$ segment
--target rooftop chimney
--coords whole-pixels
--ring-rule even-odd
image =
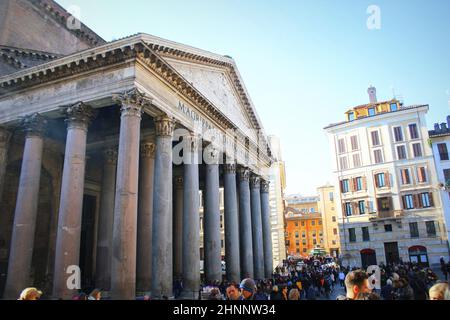
[[[370,99],[370,103],[377,103],[376,88],[372,86],[371,85],[368,89],[369,99]]]
[[[440,127],[439,123],[435,123],[434,126],[434,130],[435,132],[439,132],[440,131]]]

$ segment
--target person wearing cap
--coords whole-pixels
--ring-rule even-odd
[[[27,288],[22,291],[18,300],[28,300],[30,301],[39,300],[43,293],[39,290],[36,288]]]
[[[256,285],[253,279],[249,278],[247,278],[242,281],[240,285],[241,293],[242,300],[253,300],[255,292],[256,292]]]

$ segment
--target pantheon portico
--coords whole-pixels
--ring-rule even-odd
[[[4,299],[16,299],[23,288],[37,285],[51,298],[71,299],[79,287],[97,287],[108,292],[113,299],[134,299],[137,292],[149,292],[154,299],[170,298],[175,274],[181,277],[184,287],[182,298],[197,299],[200,283],[200,206],[204,207],[204,277],[207,282],[221,281],[222,277],[220,230],[219,188],[224,188],[224,206],[226,279],[238,282],[244,277],[269,278],[273,270],[269,206],[268,172],[272,159],[264,130],[233,59],[145,34],[140,34],[108,43],[102,42],[71,54],[56,55],[45,62],[0,76],[0,188],[2,212],[0,218],[0,264],[2,275],[0,286]]]

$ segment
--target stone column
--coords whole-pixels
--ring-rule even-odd
[[[93,117],[93,112],[92,108],[82,103],[79,103],[64,110],[66,111],[68,126],[63,173],[61,187],[61,191],[57,235],[56,243],[54,276],[53,289],[53,296],[57,298],[70,299],[77,293],[77,289],[68,286],[68,279],[73,273],[71,266],[79,266],[80,243],[81,235],[82,212],[84,191],[85,167],[86,145],[88,126]]]
[[[118,157],[114,215],[113,240],[112,262],[111,269],[111,297],[115,300],[134,300],[136,295],[136,270],[137,236],[138,196],[138,190],[140,133],[140,129],[142,110],[145,102],[141,93],[135,89],[116,97],[121,104],[121,118]]]
[[[199,248],[200,242],[200,217],[199,179],[198,138],[194,135],[184,138],[185,145],[184,148],[184,191],[183,228],[183,248],[182,252],[183,260],[183,289],[182,298],[187,299],[194,300],[198,298],[198,293],[200,286],[200,252]]]
[[[139,205],[138,209],[137,242],[137,290],[141,292],[147,292],[151,291],[152,253],[153,205],[153,190],[154,168],[156,144],[152,142],[146,142],[141,145],[141,157],[139,183],[139,197],[138,201]]]
[[[219,154],[217,150],[213,149],[208,153],[208,160],[206,164],[205,179],[205,197],[204,220],[204,255],[205,253],[204,265],[206,281],[209,283],[222,280],[221,251],[220,211],[219,169],[218,158]]]
[[[239,231],[237,199],[236,178],[236,164],[224,164],[224,203],[225,209],[224,213],[225,231],[225,255],[227,279],[228,281],[232,281],[239,283],[241,279],[240,270],[239,243]]]
[[[261,206],[260,183],[260,177],[252,175],[250,183],[251,187],[251,212],[253,244],[254,277],[258,280],[264,279],[264,265],[263,238],[262,229]]]
[[[272,278],[273,269],[272,236],[270,216],[269,192],[270,182],[263,180],[261,182],[261,210],[263,233],[264,262],[265,278],[268,279]]]
[[[102,184],[100,200],[100,209],[98,227],[97,249],[96,270],[96,286],[102,290],[109,291],[111,286],[111,270],[112,248],[112,242],[114,215],[114,208],[117,162],[117,150],[112,148],[104,150],[104,161],[102,179]]]
[[[8,270],[4,298],[9,299],[17,299],[21,291],[32,284],[31,282],[30,275],[33,252],[36,222],[37,217],[42,159],[43,147],[43,138],[46,122],[40,115],[35,114],[24,119],[23,123],[26,133],[25,143],[16,204],[8,265]]]
[[[9,144],[11,136],[11,134],[7,129],[0,127],[0,201],[2,200],[4,185],[5,171],[6,171],[8,155]]]
[[[175,278],[181,278],[182,274],[182,249],[183,227],[183,177],[178,175],[175,179],[174,211],[173,232],[173,263],[174,269],[173,273]]]
[[[253,266],[253,255],[252,232],[251,210],[250,199],[249,177],[250,173],[248,169],[242,168],[239,171],[239,224],[240,254],[241,274],[241,278],[246,278],[248,277],[253,278],[254,273]]]
[[[152,264],[152,298],[157,299],[168,298],[172,297],[173,275],[173,250],[172,246],[173,240],[172,236],[173,232],[172,199],[172,141],[175,123],[172,118],[165,116],[160,116],[155,119],[156,131],[156,149],[155,168],[154,191],[153,216],[153,230],[152,243],[153,247]]]

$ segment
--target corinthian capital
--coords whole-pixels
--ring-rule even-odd
[[[200,139],[200,138],[197,134],[191,133],[183,137],[184,146],[188,152],[197,152],[199,147]]]
[[[121,104],[121,108],[122,116],[130,116],[141,117],[143,111],[143,107],[151,105],[151,99],[146,96],[136,88],[130,90],[123,93],[113,95],[113,101],[119,102]]]
[[[155,118],[156,134],[158,136],[173,136],[175,126],[175,122],[173,118],[166,115],[162,116],[160,116]]]
[[[156,144],[152,142],[146,142],[142,144],[141,145],[141,157],[144,158],[149,158],[154,159],[155,157],[156,148]]]
[[[238,171],[239,179],[240,181],[244,181],[248,182],[250,177],[250,173],[249,169],[245,168],[240,168]]]
[[[261,181],[261,192],[266,193],[270,192],[269,191],[270,185],[270,181],[262,180]]]
[[[64,108],[63,111],[67,118],[66,121],[68,124],[68,128],[79,128],[87,131],[87,128],[95,116],[95,112],[91,107],[87,105],[82,102],[78,102],[77,104]]]
[[[32,136],[37,136],[42,137],[45,133],[47,126],[47,121],[44,117],[37,113],[34,114],[30,115],[29,115],[22,118],[22,121],[21,126],[25,132],[27,137]]]
[[[232,163],[234,164],[224,164],[224,168],[223,166],[224,172],[226,174],[235,174],[236,172],[236,164]]]
[[[256,175],[254,175],[252,174],[250,179],[250,183],[252,188],[260,188],[260,177]]]
[[[117,162],[117,160],[118,152],[116,148],[109,148],[104,150],[103,155],[105,163],[110,164],[116,164]]]

